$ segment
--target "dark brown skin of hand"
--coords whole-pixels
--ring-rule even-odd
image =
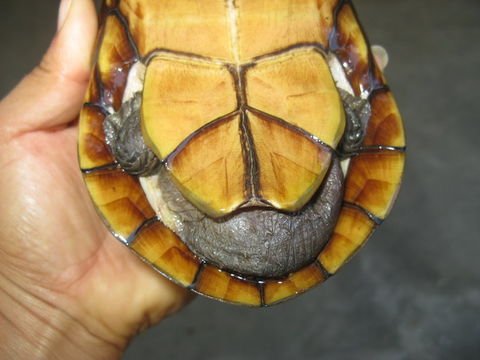
[[[78,128],[76,121],[86,88],[90,71],[90,60],[97,30],[95,9],[91,0],[74,0],[70,6],[64,1],[63,18],[59,30],[41,64],[18,85],[0,104],[0,358],[31,359],[118,359],[132,337],[183,307],[193,297],[190,293],[158,275],[138,259],[112,236],[101,222],[86,191],[78,166],[76,149]]]

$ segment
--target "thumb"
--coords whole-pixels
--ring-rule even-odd
[[[66,124],[76,117],[81,106],[88,82],[91,61],[97,28],[97,18],[94,5],[92,0],[62,0],[60,8],[58,30],[47,52],[38,66],[19,83],[17,87],[0,102],[0,126],[4,136],[11,137],[27,132],[52,128]]]

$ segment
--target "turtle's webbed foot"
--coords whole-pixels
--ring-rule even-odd
[[[345,91],[340,89],[340,94],[343,100],[346,118],[346,125],[344,134],[339,146],[339,153],[345,158],[354,155],[360,148],[363,142],[365,135],[365,131],[371,112],[369,101],[352,95]]]
[[[148,176],[157,172],[161,162],[145,143],[143,137],[141,130],[140,117],[141,93],[136,93],[131,99],[122,104],[121,109],[116,113],[107,116],[104,122],[104,130],[107,142],[114,157],[124,170],[133,175]]]

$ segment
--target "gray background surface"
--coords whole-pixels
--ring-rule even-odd
[[[389,50],[391,62],[385,72],[404,117],[408,143],[407,167],[399,199],[389,218],[377,231],[361,252],[332,279],[299,298],[276,307],[257,310],[240,308],[200,298],[183,311],[139,336],[125,354],[124,359],[324,359],[328,360],[353,359],[480,359],[480,150],[480,92],[478,88],[480,77],[480,0],[359,0],[354,2],[372,43],[383,44]],[[55,29],[57,0],[0,0],[0,38],[2,46],[0,61],[0,95],[4,96],[12,86],[38,62]]]

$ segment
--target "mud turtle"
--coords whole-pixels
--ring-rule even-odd
[[[158,271],[177,283],[198,293],[227,302],[256,306],[268,306],[292,297],[322,282],[337,271],[362,245],[387,215],[397,194],[403,170],[405,143],[401,119],[391,92],[373,60],[369,46],[350,1],[332,0],[177,0],[106,0],[102,7],[98,57],[80,120],[79,161],[87,187],[101,216],[114,235]]]

